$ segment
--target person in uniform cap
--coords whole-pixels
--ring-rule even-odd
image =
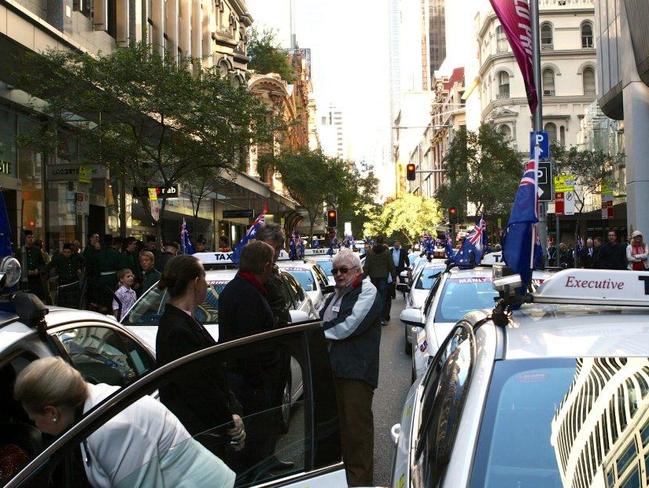
[[[201,235],[200,234],[195,242],[194,248],[196,253],[202,252],[206,252],[206,239]]]
[[[628,269],[631,270],[642,271],[649,268],[648,263],[649,250],[646,243],[643,242],[643,236],[640,230],[635,230],[631,235],[631,242],[626,249],[626,255],[628,263]]]
[[[73,254],[73,245],[69,243],[64,244],[62,252],[54,255],[51,262],[48,264],[47,269],[55,269],[58,276],[58,296],[57,305],[70,308],[78,308],[80,295],[80,278],[82,266],[81,258],[77,254]]]
[[[30,230],[24,230],[25,240],[25,245],[21,247],[17,255],[22,267],[22,279],[21,288],[26,291],[30,291],[36,295],[44,302],[46,301],[46,294],[42,280],[42,275],[45,269],[46,263],[40,248],[35,245],[33,232]]]

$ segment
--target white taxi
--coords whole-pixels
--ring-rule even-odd
[[[316,311],[319,311],[323,305],[328,294],[334,292],[334,286],[329,284],[327,276],[321,267],[317,263],[310,261],[288,260],[290,261],[282,260],[277,263],[279,269],[288,273],[299,282],[302,288],[311,301]]]
[[[332,274],[333,262],[333,258],[328,248],[320,248],[316,249],[305,249],[304,259],[318,264],[325,274],[329,285],[335,286],[335,281]],[[334,249],[333,252],[336,253],[338,249]]]
[[[470,313],[456,322],[421,376],[409,390],[400,423],[391,428],[397,446],[392,479],[393,488],[431,486],[459,488],[470,487],[645,487],[649,442],[649,272],[567,269],[548,278],[536,291],[521,297],[512,292],[521,285],[519,276],[497,277],[492,281],[500,294],[496,307]]]

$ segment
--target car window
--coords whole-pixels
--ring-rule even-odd
[[[296,306],[305,300],[305,296],[304,291],[301,286],[298,282],[290,273],[285,274],[286,280],[292,299],[293,303],[296,303]]]
[[[314,291],[316,290],[314,274],[308,269],[302,269],[292,268],[287,270],[299,283],[304,291]]]
[[[295,482],[311,471],[339,466],[341,460],[336,401],[332,395],[333,383],[326,346],[320,322],[281,329],[273,333],[248,337],[242,345],[222,344],[196,353],[161,367],[129,388],[120,391],[58,439],[28,468],[33,476],[55,475],[61,471],[71,454],[81,451],[83,458],[99,464],[112,475],[111,486],[161,486],[164,480],[154,477],[165,471],[164,486],[186,486],[197,473],[203,477],[202,486],[220,486],[223,465],[216,465],[214,455],[237,474],[235,486],[256,485],[292,477]],[[139,408],[132,403],[158,389],[162,403],[185,419],[192,411],[187,402],[191,395],[169,395],[179,384],[184,391],[192,391],[192,382],[200,379],[201,387],[198,398],[207,397],[210,383],[205,383],[204,375],[196,372],[209,372],[209,378],[221,375],[227,379],[232,396],[231,401],[241,413],[247,436],[241,450],[237,450],[226,433],[231,424],[215,422],[192,433],[191,438],[173,443],[173,449],[138,449],[125,445],[123,450],[111,451],[110,459],[97,459],[102,451],[90,434],[99,428],[105,432],[124,427],[124,418],[120,412],[127,408]],[[30,486],[31,479],[15,480],[15,486]],[[166,466],[174,466],[175,476],[166,471]],[[109,437],[112,448],[117,440]],[[278,467],[277,459],[286,463]]]
[[[333,261],[330,259],[326,260],[318,260],[317,263],[322,269],[324,272],[326,276],[332,276]]]
[[[74,367],[79,370],[87,381],[93,383],[106,383],[111,385],[126,386],[154,369],[155,363],[150,353],[132,338],[117,329],[105,326],[93,326],[89,325],[70,328],[53,334],[60,342],[65,349]]]
[[[454,277],[448,279],[444,287],[441,291],[440,301],[437,307],[435,318],[435,322],[457,322],[467,313],[471,311],[487,308],[493,308],[494,304],[494,300],[498,295],[494,289],[491,280],[486,277],[476,277],[458,278]]]
[[[442,272],[437,280],[435,280],[426,298],[424,305],[424,316],[427,317],[430,311],[433,302],[438,290],[441,285],[444,274]]]
[[[427,290],[431,289],[433,285],[440,275],[444,270],[441,268],[426,268],[420,273],[415,284],[415,289],[423,289]]]
[[[327,276],[326,275],[320,266],[316,264],[313,267],[314,272],[320,284],[321,289],[324,289],[328,284]]]
[[[158,325],[160,319],[164,311],[165,305],[168,299],[168,294],[166,290],[163,291],[155,286],[147,291],[135,304],[121,322],[125,325],[131,326],[144,325]],[[198,321],[204,324],[213,324],[218,323],[218,298],[228,282],[224,281],[208,281],[207,295],[205,300],[195,311],[195,316]]]
[[[421,414],[415,449],[415,461],[419,472],[423,480],[423,486],[432,487],[437,486],[442,478],[452,450],[464,403],[475,354],[475,342],[470,324],[462,323],[450,334],[431,363],[423,380],[424,390],[422,394],[420,409]]]
[[[592,358],[552,358],[499,361],[495,363],[482,420],[470,483],[471,487],[527,486],[561,487],[568,486],[600,486],[609,488],[646,486],[638,478],[644,479],[649,458],[649,359],[645,357],[627,358],[622,357]]]

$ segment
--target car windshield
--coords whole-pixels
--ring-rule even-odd
[[[304,291],[313,291],[316,289],[315,285],[315,281],[313,275],[311,271],[304,269],[290,268],[286,270],[300,283]]]
[[[649,460],[647,453],[649,445],[649,358],[591,358],[555,359],[541,359],[496,361],[481,427],[470,484],[472,488],[513,486],[530,487],[639,487]]]
[[[417,280],[415,284],[415,289],[419,289],[430,290],[435,282],[437,278],[443,270],[443,268],[427,268],[422,271]]]
[[[333,265],[332,260],[321,260],[316,263],[320,266],[327,276],[332,276],[332,269]]]
[[[157,326],[168,298],[167,292],[159,290],[156,285],[147,291],[135,304],[131,309],[127,315],[121,322],[125,325],[150,325]],[[204,324],[218,324],[218,297],[228,282],[220,281],[209,281],[205,301],[199,305],[195,311],[195,319]]]
[[[467,313],[471,311],[487,308],[493,308],[494,304],[494,298],[498,296],[497,292],[493,289],[491,280],[487,277],[454,277],[448,279],[442,291],[440,302],[436,310],[435,322],[450,322],[454,323],[458,321]]]

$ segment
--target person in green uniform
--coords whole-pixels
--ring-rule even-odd
[[[45,269],[46,263],[40,248],[36,247],[34,240],[34,236],[32,230],[24,230],[25,240],[25,245],[20,248],[16,254],[22,268],[21,289],[36,294],[44,303],[47,299],[42,279]]]
[[[137,290],[141,287],[142,281],[142,272],[139,263],[137,245],[137,239],[133,237],[129,237],[122,242],[122,247],[120,255],[119,268],[122,269],[129,269],[133,272],[135,280],[133,289]]]
[[[80,300],[80,280],[82,264],[81,260],[78,255],[73,255],[73,245],[70,243],[65,243],[62,252],[55,255],[52,259],[47,268],[48,270],[55,269],[58,276],[58,296],[57,305],[70,308],[78,308]]]
[[[99,298],[99,271],[97,258],[101,248],[99,233],[91,233],[88,237],[88,243],[81,255],[83,262],[83,270],[81,280],[81,284],[82,308],[97,310]]]
[[[98,311],[107,314],[111,313],[113,294],[116,288],[117,282],[117,272],[120,268],[120,254],[113,246],[113,237],[107,234],[104,238],[103,245],[97,256],[97,262],[99,274]]]

